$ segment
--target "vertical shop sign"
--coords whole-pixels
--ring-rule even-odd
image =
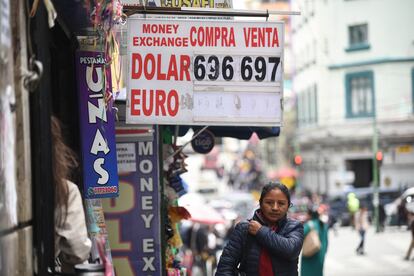
[[[117,145],[120,194],[117,199],[104,199],[103,203],[111,247],[113,261],[117,275],[162,275],[161,264],[160,213],[159,209],[160,203],[158,152],[157,134],[155,131],[131,137],[129,141],[123,139]]]
[[[84,194],[86,198],[97,198],[114,197],[118,196],[118,181],[115,140],[114,116],[114,112],[111,104],[106,102],[105,97],[105,77],[107,77],[104,71],[105,61],[102,53],[87,51],[79,51],[77,54],[77,69],[81,134],[84,189]]]

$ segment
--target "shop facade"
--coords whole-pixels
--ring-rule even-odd
[[[131,65],[125,73],[128,86],[125,100],[116,101],[121,90],[119,48],[107,46],[116,41],[110,32],[96,38],[93,27],[88,22],[88,10],[75,1],[72,5],[56,0],[57,18],[51,22],[48,18],[54,15],[50,8],[42,3],[34,10],[22,0],[11,3],[22,19],[13,23],[13,46],[5,47],[15,63],[7,62],[7,72],[12,72],[13,65],[17,68],[12,76],[2,79],[2,84],[10,84],[17,98],[15,105],[9,91],[2,91],[2,97],[9,93],[10,98],[2,102],[2,122],[15,131],[16,140],[6,132],[8,140],[2,138],[0,146],[19,153],[14,164],[5,162],[2,155],[0,168],[18,172],[1,184],[12,192],[2,193],[7,199],[14,199],[9,205],[7,229],[1,229],[1,251],[18,248],[7,256],[2,254],[1,272],[7,275],[47,275],[54,266],[54,192],[52,176],[50,118],[53,113],[62,121],[68,145],[78,153],[81,161],[81,169],[74,173],[72,181],[79,185],[84,200],[89,236],[93,240],[92,261],[99,259],[98,239],[103,236],[106,240],[104,250],[117,275],[139,275],[142,271],[154,275],[177,275],[185,270],[176,263],[175,255],[180,246],[177,222],[190,217],[186,214],[175,215],[179,207],[176,200],[184,191],[179,175],[185,172],[182,145],[175,144],[181,127],[195,129],[198,136],[209,125],[213,134],[223,136],[245,127],[246,137],[255,131],[263,131],[263,137],[277,136],[282,118],[281,103],[283,99],[283,24],[278,22],[240,23],[217,21],[211,20],[208,24],[196,19],[177,20],[173,23],[160,19],[136,19],[141,29],[147,24],[162,27],[178,40],[188,36],[187,32],[198,37],[197,47],[183,50],[179,57],[166,47],[129,49],[127,57]],[[150,62],[160,62],[157,69],[147,69]],[[142,81],[151,81],[148,90],[141,89]],[[234,56],[225,53],[225,48],[237,49]],[[226,1],[208,1],[207,5],[217,4],[224,5]],[[167,35],[157,30],[151,35],[160,37]],[[127,42],[133,44],[135,40],[129,31]],[[260,30],[263,37],[260,41],[254,38]],[[206,42],[199,37],[215,35]],[[30,10],[33,14],[32,18],[23,15]],[[111,10],[115,19],[118,9]],[[73,14],[82,19],[71,20]],[[26,41],[16,39],[20,36],[26,37]],[[205,147],[206,139],[198,143]],[[108,61],[112,62],[113,68],[108,68]],[[192,32],[191,25],[199,27]],[[126,20],[121,15],[117,20]],[[15,145],[9,139],[17,141]]]

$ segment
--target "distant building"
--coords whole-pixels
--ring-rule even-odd
[[[288,15],[271,15],[269,20],[278,20],[283,21],[285,25],[284,42],[284,66],[283,117],[283,125],[279,136],[265,139],[260,142],[260,157],[263,162],[264,171],[271,173],[279,169],[285,169],[291,166],[291,161],[294,155],[294,151],[291,144],[295,129],[295,99],[291,89],[291,80],[294,64],[292,59],[291,30],[290,21],[292,16]],[[276,11],[291,11],[290,7],[289,0],[264,0],[260,1],[250,0],[246,0],[245,9],[254,9]],[[275,179],[269,178],[270,181]]]
[[[380,187],[389,188],[402,188],[414,185],[414,111],[413,107],[414,87],[414,33],[413,22],[414,0],[398,0],[394,1],[378,0],[351,1],[341,0],[291,0],[291,10],[301,10],[301,16],[291,16],[291,43],[293,58],[292,91],[296,94],[297,122],[298,127],[295,138],[295,144],[303,159],[300,182],[302,186],[321,193],[335,194],[344,190],[347,184],[352,184],[356,187],[369,187],[373,180],[373,159],[375,155],[373,148],[375,121],[378,132],[378,148],[383,154],[383,160],[380,169]]]

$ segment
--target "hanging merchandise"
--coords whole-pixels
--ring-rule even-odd
[[[180,175],[188,171],[186,170],[187,165],[184,161],[188,156],[182,152],[182,147],[177,146],[175,145],[171,145],[171,148],[174,154],[172,161],[169,165],[167,170],[165,173],[169,186],[174,189],[175,192],[180,196],[186,193],[187,192],[184,186],[183,180],[181,179]]]
[[[99,199],[85,199],[86,218],[88,231],[89,238],[90,237],[92,242],[91,259],[93,263],[100,262],[105,266],[105,272],[113,271],[112,263],[112,259],[108,235],[107,227],[105,222],[104,213],[101,200]],[[111,275],[115,275],[114,273]]]
[[[178,146],[175,139],[174,144],[164,145],[164,154],[170,157],[164,159],[164,182],[165,186],[164,190],[165,200],[165,204],[168,211],[165,219],[166,221],[165,234],[167,241],[165,252],[165,256],[167,275],[186,275],[186,269],[182,264],[183,261],[181,251],[183,244],[183,242],[180,235],[179,226],[182,220],[190,219],[191,216],[189,212],[183,207],[178,206],[178,198],[188,192],[180,175],[187,172],[185,160],[188,156],[182,152],[184,146]]]
[[[126,19],[122,10],[122,3],[118,0],[85,0],[85,4],[89,12],[93,28],[97,33],[99,46],[103,46],[103,57],[107,63],[104,69],[105,82],[104,97],[107,103],[113,101],[113,92],[119,92],[119,90],[113,90],[114,86],[114,80],[119,80],[115,87],[119,88],[121,79],[120,74],[120,70],[116,70],[113,72],[114,68],[121,68],[117,67],[119,50],[119,45],[116,38],[116,26],[124,24]],[[113,75],[111,80],[111,70]]]

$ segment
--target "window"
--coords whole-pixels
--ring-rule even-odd
[[[312,125],[317,123],[317,85],[315,84],[304,91],[301,92],[298,97],[297,111],[298,117],[298,123],[299,127]]]
[[[368,40],[368,25],[366,24],[359,24],[361,25],[357,25],[349,26],[349,48],[346,49],[346,51],[350,51],[361,50],[369,49],[370,47]]]
[[[370,70],[366,72],[354,73],[346,75],[346,114],[348,118],[367,117],[371,117],[375,115],[375,107],[373,78],[373,74]]]

